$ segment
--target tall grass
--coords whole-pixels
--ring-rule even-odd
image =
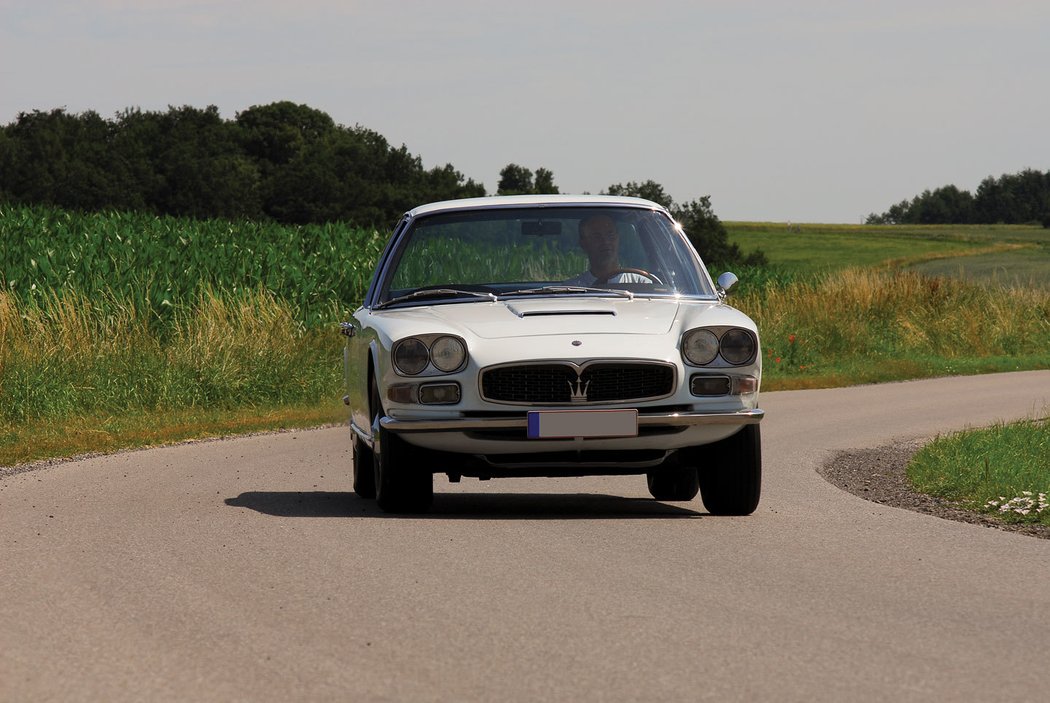
[[[309,329],[296,316],[295,308],[266,291],[250,291],[226,295],[202,288],[194,301],[174,309],[171,320],[162,326],[136,302],[112,292],[99,301],[79,291],[47,292],[25,302],[6,292],[0,292],[0,410],[0,423],[13,424],[85,415],[107,415],[136,411],[187,408],[225,408],[316,403],[337,394],[341,375],[337,362],[340,351],[339,337],[330,329]]]
[[[909,272],[851,268],[831,273],[821,278],[770,280],[764,287],[751,289],[730,301],[756,319],[762,335],[766,374],[773,378],[790,375],[810,375],[849,370],[863,372],[861,380],[874,381],[897,377],[911,365],[917,374],[964,371],[976,361],[993,359],[1022,361],[1026,366],[1050,366],[1050,291],[1024,288],[992,289],[958,280],[931,278]]]

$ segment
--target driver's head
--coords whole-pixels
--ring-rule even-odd
[[[582,220],[579,225],[579,234],[580,246],[589,258],[592,272],[597,273],[618,267],[618,231],[615,222],[611,216],[598,214],[590,216]]]

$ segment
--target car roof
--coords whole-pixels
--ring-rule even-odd
[[[642,208],[666,211],[664,207],[654,202],[640,198],[602,195],[515,195],[513,196],[494,196],[443,201],[418,206],[407,212],[407,216],[412,218],[439,212],[463,210],[492,209],[518,207],[590,206],[613,206]]]

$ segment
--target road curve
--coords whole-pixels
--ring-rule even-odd
[[[764,493],[759,510],[747,519],[707,516],[699,500],[681,504],[652,502],[641,477],[438,482],[433,515],[393,518],[349,494],[350,446],[343,428],[205,442],[82,460],[0,478],[0,701],[86,700],[351,700],[355,701],[552,700],[1019,700],[1045,697],[1050,660],[1050,541],[940,519],[867,502],[825,483],[815,469],[838,450],[869,447],[1045,412],[1050,399],[1050,370],[763,395]]]

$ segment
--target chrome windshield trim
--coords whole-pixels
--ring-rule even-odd
[[[527,416],[508,418],[462,418],[406,420],[385,416],[379,419],[383,428],[393,432],[450,431],[466,431],[490,429],[526,429],[528,425]],[[740,425],[757,424],[764,418],[764,412],[761,408],[728,413],[678,413],[638,414],[638,427],[656,426],[671,427],[682,427],[706,425]]]

